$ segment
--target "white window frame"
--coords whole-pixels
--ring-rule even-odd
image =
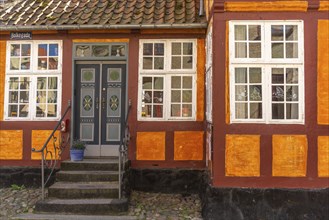
[[[6,62],[5,91],[4,106],[4,120],[9,121],[55,121],[60,119],[61,115],[62,93],[62,55],[63,51],[62,46],[62,40],[32,40],[30,41],[7,41]],[[29,94],[29,117],[10,117],[8,111],[9,97],[9,81],[11,77],[30,77]],[[57,77],[57,117],[36,117],[36,108],[38,104],[36,103],[37,95],[37,81],[38,77]],[[12,44],[31,44],[30,63],[30,70],[10,70],[10,50]],[[38,70],[38,44],[58,44],[58,64],[57,69],[51,70]]]
[[[197,88],[196,84],[197,78],[197,43],[196,39],[176,39],[172,40],[150,39],[144,40],[139,40],[139,69],[138,92],[138,106],[137,117],[139,121],[196,121],[196,102]],[[163,97],[163,118],[142,117],[142,77],[157,77],[161,77],[160,76],[164,78],[164,82],[163,89],[164,92]],[[192,117],[174,117],[170,115],[171,111],[171,76],[192,76]],[[192,60],[193,64],[191,69],[171,69],[171,43],[193,43],[193,51]],[[143,69],[143,43],[164,43],[164,68],[160,70],[158,69]]]
[[[206,119],[208,122],[212,122],[212,105],[213,91],[212,93],[213,85],[213,71],[212,67],[213,59],[213,32],[212,23],[211,23],[208,28],[208,32],[206,38],[206,43],[205,47],[206,53],[206,66],[205,64],[206,72],[206,79],[205,83],[206,89]]]
[[[304,88],[304,35],[303,21],[299,20],[295,20],[291,21],[229,21],[229,55],[230,89],[230,119],[231,123],[254,123],[277,124],[304,124],[305,101]],[[239,67],[244,67],[248,68],[252,67],[256,67],[262,68],[262,119],[237,119],[235,113],[235,73],[234,69]],[[298,92],[299,96],[298,105],[298,119],[272,119],[272,93],[271,72],[271,68],[298,68]],[[272,54],[271,47],[271,25],[297,25],[298,29],[298,58],[271,58]],[[261,25],[261,58],[235,58],[235,52],[234,29],[234,25]]]

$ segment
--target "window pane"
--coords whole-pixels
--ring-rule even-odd
[[[286,58],[298,58],[298,43],[286,43]]]
[[[23,105],[20,105],[19,108],[19,117],[28,117],[29,111],[29,105],[27,104]]]
[[[184,57],[183,58],[183,69],[192,69],[192,65],[193,61],[192,56],[186,56]]]
[[[26,58],[22,58],[21,67],[22,70],[25,70],[30,69],[30,57],[24,57]]]
[[[154,77],[154,89],[158,89],[162,90],[163,88],[163,77]]]
[[[174,56],[173,58],[172,56],[172,61],[171,68],[174,69],[181,69],[181,57],[179,56]]]
[[[40,104],[42,105],[38,105],[36,108],[36,117],[45,117],[46,115],[45,111],[46,113],[46,105],[44,104]]]
[[[9,105],[8,108],[8,116],[11,117],[18,117],[18,106],[16,105]]]
[[[38,61],[38,70],[46,70],[47,68],[47,58],[39,58]]]
[[[251,41],[258,40],[256,41],[261,40],[261,26],[259,25],[249,25],[248,28],[248,39]]]
[[[174,117],[180,117],[181,115],[181,105],[179,104],[172,104],[171,107],[171,116]]]
[[[192,88],[192,77],[188,76],[187,77],[183,77],[183,88]]]
[[[172,76],[171,79],[171,88],[181,88],[181,77],[179,76]]]
[[[261,58],[261,43],[250,43],[249,46],[249,58]]]
[[[154,46],[154,55],[162,55],[163,57],[164,53],[164,44],[162,43],[155,43]]]
[[[10,61],[10,70],[18,70],[20,65],[20,58],[11,58]]]
[[[29,44],[22,44],[22,56],[30,56],[31,50],[31,45]]]
[[[164,69],[164,58],[162,57],[154,57],[154,69]]]
[[[48,77],[48,88],[51,89],[57,89],[57,77]]]
[[[144,43],[143,46],[143,55],[153,55],[153,44],[151,43]]]
[[[48,91],[47,97],[48,97],[47,103],[57,103],[57,91]]]
[[[38,47],[38,56],[47,56],[48,54],[47,48],[47,44],[39,44]]]
[[[49,56],[58,56],[58,44],[49,44]]]
[[[248,88],[250,88],[249,93],[250,93],[250,97],[249,100],[252,101],[261,101],[262,99],[262,89],[261,85],[252,85]]]
[[[155,91],[154,94],[154,103],[163,103],[163,92],[161,91]]]
[[[29,78],[25,77],[23,77],[22,79],[21,77],[20,89],[23,90],[29,89],[29,81],[28,83]]]
[[[183,102],[190,102],[191,104],[192,100],[192,91],[190,90],[183,90]]]
[[[272,101],[284,101],[284,87],[282,86],[272,86]]]
[[[17,77],[11,77],[9,83],[9,89],[16,89],[14,90],[18,89],[18,82],[19,78]]]
[[[262,77],[261,73],[262,69],[260,68],[250,68],[249,71],[249,83],[261,83],[262,81]]]
[[[38,77],[37,84],[37,89],[46,89],[47,83],[46,85],[47,80],[46,77]]]
[[[235,43],[235,57],[238,58],[247,58],[247,43],[243,43],[239,42],[237,43]]]
[[[152,95],[152,91],[145,91],[144,95],[143,100],[145,103],[152,103],[153,98]]]
[[[248,104],[246,103],[236,103],[235,106],[235,115],[237,119],[247,119],[248,117]]]
[[[272,84],[283,84],[284,82],[284,69],[282,68],[272,68]]]
[[[29,92],[27,91],[20,91],[20,102],[23,103],[28,103],[29,101]]]
[[[172,55],[181,55],[181,43],[172,43]]]
[[[297,119],[299,118],[298,113],[298,105],[299,104],[295,103],[290,104],[290,103],[286,105],[286,111],[287,119]]]
[[[182,116],[185,117],[191,117],[192,115],[192,105],[190,104],[183,104],[182,112]]]
[[[11,49],[10,47],[11,55],[12,56],[20,56],[21,54],[20,49],[20,45],[18,44],[11,44]]]
[[[171,102],[181,102],[181,91],[179,90],[172,90],[171,93]]]
[[[250,106],[250,118],[253,119],[261,119],[262,117],[262,104],[260,103],[251,103]]]
[[[282,41],[283,39],[283,25],[272,25],[271,28],[271,40],[274,41]]]
[[[247,101],[248,97],[247,88],[247,86],[241,85],[236,85],[235,88],[235,100],[238,101]]]
[[[193,46],[192,48],[193,44],[191,43],[183,43],[183,55],[192,55],[193,53]]]
[[[247,68],[235,68],[235,83],[247,83]]]
[[[293,84],[299,83],[298,82],[298,68],[287,68],[286,71],[286,83]]]
[[[297,41],[298,39],[298,26],[296,25],[286,25],[285,28],[286,40],[293,41]]]
[[[47,117],[56,117],[57,113],[57,105],[50,104],[52,105],[48,105]]]
[[[37,94],[37,103],[46,103],[47,99],[46,98],[46,91],[38,91]]]
[[[286,101],[298,101],[299,94],[298,93],[298,86],[286,86]]]
[[[284,58],[283,47],[283,43],[272,43],[272,58]]]
[[[284,119],[284,104],[282,103],[278,104],[272,104],[272,119]]]
[[[143,60],[143,69],[152,69],[153,58],[151,57],[144,57]]]
[[[247,40],[246,25],[236,25],[234,26],[235,28],[235,40]]]
[[[146,105],[142,107],[142,117],[151,117],[152,110],[152,106],[150,105]]]
[[[49,68],[50,70],[57,69],[58,69],[58,58],[50,57],[49,60]]]
[[[9,103],[18,103],[18,91],[10,91],[9,94]]]
[[[152,77],[143,77],[143,84],[142,88],[145,89],[152,89]]]
[[[163,106],[161,105],[154,105],[153,108],[154,108],[153,111],[153,117],[156,118],[162,118],[163,116]]]

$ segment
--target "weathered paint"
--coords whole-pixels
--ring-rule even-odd
[[[249,176],[260,176],[260,135],[226,135],[225,163],[225,175],[228,176],[246,177]]]
[[[308,148],[307,139],[306,135],[273,135],[272,138],[273,161],[272,162],[272,176],[291,177],[302,177],[306,176],[307,160],[307,154]]]
[[[318,23],[318,64],[317,87],[317,97],[318,101],[317,106],[317,116],[318,124],[325,125],[329,125],[329,20],[319,20]]]
[[[139,160],[165,160],[165,139],[166,133],[164,132],[137,132],[137,139],[136,144],[137,152],[136,159]]]
[[[318,139],[318,176],[321,177],[329,177],[329,136],[319,136]]]
[[[203,160],[203,154],[204,136],[204,132],[202,131],[178,131],[174,132],[174,160]]]
[[[23,159],[23,131],[21,130],[0,130],[0,159],[3,160],[19,160]]]
[[[319,11],[329,11],[329,1],[320,1]]]
[[[205,90],[205,40],[203,39],[198,39],[197,42],[197,111],[196,120],[199,121],[203,121],[204,119],[204,110]]]
[[[6,58],[6,41],[0,41],[0,121],[4,120],[3,119],[4,111],[4,94],[5,80],[5,76]]]
[[[34,148],[37,150],[41,149],[46,141],[49,137],[52,132],[52,130],[32,130],[31,145],[31,151],[33,147]],[[56,154],[57,156],[58,154],[58,148],[56,153],[55,153],[54,144],[54,139],[52,138],[49,142],[47,146],[47,148],[49,152],[46,158],[48,159],[52,159],[51,154],[54,156]],[[38,152],[33,153],[32,151],[31,155],[31,159],[34,160],[40,160],[41,158],[41,153],[36,153]],[[60,131],[56,131],[55,133],[55,137],[58,139],[55,142],[55,143],[57,147],[60,140]]]
[[[245,11],[256,12],[268,12],[281,11],[279,12],[286,11],[307,11],[308,3],[307,1],[264,1],[256,2],[246,1],[244,2],[225,2],[224,5],[224,10],[230,12],[241,12]]]
[[[113,43],[120,42],[124,43],[129,42],[129,39],[127,38],[121,38],[117,39],[73,39],[72,41],[75,43]]]

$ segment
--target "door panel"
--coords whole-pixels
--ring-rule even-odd
[[[76,64],[76,107],[77,105],[76,123],[75,127],[80,129],[76,129],[75,137],[87,142],[86,156],[112,156],[118,154],[118,147],[120,143],[120,138],[123,127],[122,124],[124,122],[125,108],[125,98],[126,64],[100,64]]]

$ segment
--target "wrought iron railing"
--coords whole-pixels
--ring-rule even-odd
[[[41,179],[42,189],[42,198],[44,201],[45,197],[45,187],[50,179],[61,157],[61,155],[68,144],[69,144],[70,140],[70,136],[69,132],[63,133],[61,133],[61,138],[56,137],[55,135],[56,131],[60,128],[61,124],[71,107],[71,103],[69,99],[68,105],[64,113],[61,118],[58,122],[50,135],[46,141],[41,149],[37,150],[34,148],[32,148],[32,152],[42,153],[41,154],[41,175],[42,181]],[[45,181],[45,167],[49,169],[49,172],[47,177]],[[50,148],[48,145],[51,140],[53,143]]]
[[[124,173],[126,168],[126,164],[128,160],[128,147],[130,139],[130,134],[128,122],[129,115],[131,107],[131,100],[129,100],[127,113],[125,119],[123,126],[124,126],[124,132],[121,133],[120,143],[119,150],[119,199],[123,198],[122,197],[122,184]]]

